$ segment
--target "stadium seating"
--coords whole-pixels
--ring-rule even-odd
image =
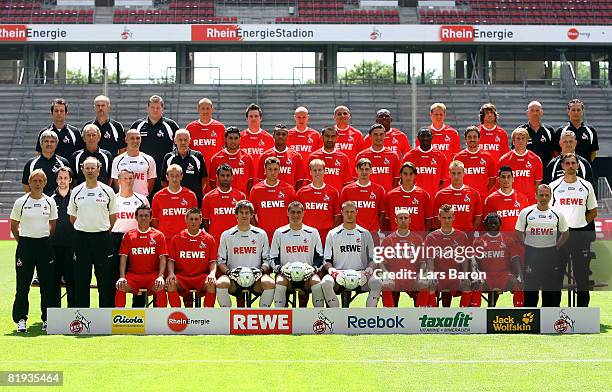
[[[471,0],[460,7],[454,8],[437,8],[424,7],[420,8],[418,14],[420,23],[429,24],[537,24],[554,25],[558,24],[581,25],[612,25],[612,1],[606,0],[574,0],[570,1],[550,0]]]
[[[94,10],[81,8],[65,9],[55,7],[47,8],[43,8],[40,1],[28,0],[20,0],[16,1],[4,0],[0,0],[0,23],[9,24],[34,23],[51,24],[88,24],[94,22]]]
[[[167,6],[163,5],[156,9],[148,8],[135,9],[133,8],[117,8],[114,12],[113,23],[126,24],[154,23],[163,24],[188,24],[211,23],[235,23],[239,20],[235,17],[219,16],[215,16],[215,5],[213,0],[205,0],[203,1],[171,1]]]
[[[396,24],[400,23],[399,14],[399,10],[379,10],[345,9],[345,3],[341,1],[316,1],[306,0],[298,2],[297,16],[287,17],[279,17],[275,19],[276,23],[291,23],[302,24],[317,23],[340,24]]]

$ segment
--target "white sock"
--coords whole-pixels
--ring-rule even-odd
[[[230,307],[232,306],[232,302],[227,288],[217,288],[216,292],[217,298],[218,303],[220,307]]]
[[[287,286],[282,285],[278,283],[275,287],[274,292],[274,303],[276,308],[282,308],[286,307],[286,296]]]
[[[326,275],[320,284],[322,291],[324,295],[325,301],[330,308],[339,308],[339,302],[337,297],[334,291],[334,286],[335,280],[330,275]]]
[[[311,286],[312,298],[313,306],[316,307],[323,307],[325,304],[325,300],[321,283],[317,283],[317,284]]]
[[[366,307],[377,307],[378,301],[380,297],[382,289],[382,281],[372,276],[368,282],[369,290],[368,297],[366,303]]]
[[[266,289],[268,290],[264,290],[260,297],[259,306],[261,308],[269,308],[273,302],[274,298],[275,289]]]

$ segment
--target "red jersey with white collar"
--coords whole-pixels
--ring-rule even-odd
[[[386,192],[390,191],[399,178],[399,173],[400,163],[399,158],[396,153],[391,151],[384,146],[382,150],[376,151],[371,147],[369,147],[357,154],[356,161],[362,158],[366,158],[370,160],[372,164],[370,180],[374,183],[381,185]]]
[[[191,139],[190,144],[191,149],[201,152],[205,161],[207,173],[209,173],[211,158],[223,148],[225,141],[225,125],[213,118],[208,124],[204,124],[198,120],[193,121],[187,125],[185,129],[189,131]]]
[[[451,184],[437,193],[434,199],[433,210],[437,214],[441,205],[448,204],[454,209],[454,222],[453,227],[459,230],[467,232],[473,232],[478,228],[473,225],[475,217],[482,217],[482,204],[480,196],[477,191],[464,184],[459,188],[454,188]]]
[[[349,159],[350,166],[354,166],[356,161],[355,159],[357,154],[364,149],[364,140],[363,135],[360,131],[353,127],[349,125],[346,129],[341,129],[336,126],[338,136],[336,145],[336,149],[346,154]]]
[[[270,242],[272,240],[274,232],[277,228],[288,224],[287,208],[290,203],[295,200],[295,192],[293,187],[286,183],[280,180],[273,186],[268,185],[265,180],[254,185],[249,195],[249,199],[253,204],[257,218],[257,226],[265,231]]]
[[[521,190],[527,197],[530,204],[536,204],[536,181],[542,181],[543,177],[543,166],[540,158],[533,151],[526,150],[524,154],[520,155],[513,149],[500,158],[499,166],[508,166],[512,168],[514,177],[513,188]]]
[[[303,161],[307,161],[310,154],[322,147],[322,139],[320,133],[311,128],[308,128],[303,131],[299,131],[295,127],[288,130],[288,134],[286,142],[288,146],[301,155]]]
[[[309,163],[315,159],[322,159],[325,163],[325,170],[324,179],[325,183],[335,188],[339,192],[343,189],[344,185],[350,183],[356,177],[354,165],[350,165],[349,159],[346,154],[336,149],[331,152],[327,152],[322,148],[321,148],[310,155],[308,160],[304,165],[304,169],[305,177],[310,178],[310,172]]]
[[[242,191],[231,187],[227,192],[223,192],[220,188],[216,188],[204,196],[202,203],[202,218],[209,220],[209,232],[218,243],[222,233],[226,230],[236,225],[236,217],[234,208],[238,201],[247,199],[245,195]]]
[[[396,153],[399,157],[403,157],[410,149],[410,145],[408,137],[400,130],[396,128],[391,128],[385,135],[384,146],[391,151]],[[364,148],[368,148],[371,147],[372,143],[370,136],[366,135],[364,139]]]
[[[402,186],[398,186],[386,194],[385,201],[385,210],[386,216],[390,221],[390,226],[391,230],[397,230],[396,213],[399,209],[405,209],[409,211],[410,215],[410,220],[409,229],[413,231],[420,232],[426,231],[426,220],[433,218],[432,209],[432,200],[428,193],[420,187],[415,185],[410,191],[406,191]]]
[[[265,160],[269,157],[277,157],[280,161],[280,170],[279,179],[295,187],[298,180],[302,180],[303,178],[302,172],[303,168],[302,156],[289,147],[286,147],[284,151],[279,151],[274,147],[273,147],[262,154],[259,161],[259,166],[257,174],[257,178],[261,180],[265,178]]]
[[[482,123],[479,127],[480,134],[479,145],[485,151],[489,152],[496,162],[505,154],[510,151],[509,150],[508,136],[505,130],[497,125],[491,129],[486,128]]]
[[[247,128],[240,133],[240,149],[246,152],[252,157],[254,174],[258,167],[260,156],[275,145],[274,139],[272,135],[266,131],[262,129],[255,133],[252,132]]]
[[[356,181],[344,187],[340,196],[340,205],[349,200],[354,201],[357,205],[357,216],[356,221],[358,225],[371,232],[377,232],[380,228],[379,215],[384,212],[384,197],[385,193],[383,188],[376,183],[370,182],[366,185],[361,185]]]
[[[470,152],[467,148],[455,155],[454,160],[461,161],[464,165],[465,176],[463,180],[465,184],[470,186],[479,192],[483,201],[489,194],[488,188],[489,180],[497,177],[497,168],[496,163],[488,152],[484,151],[482,148],[478,148],[476,152]]]
[[[414,164],[417,170],[416,185],[422,188],[433,198],[440,188],[440,181],[446,181],[449,177],[449,169],[447,160],[444,154],[432,148],[428,151],[423,151],[420,147],[416,147],[403,157],[402,162],[410,162]]]
[[[232,167],[233,178],[232,181],[232,187],[246,194],[249,179],[254,178],[255,177],[252,157],[247,153],[241,149],[234,153],[229,153],[227,149],[223,149],[213,157],[211,161],[211,169],[209,173],[209,177],[211,180],[216,182],[217,178],[217,168],[221,165],[225,163]]]
[[[443,153],[446,158],[447,162],[451,162],[454,155],[458,153],[461,149],[460,144],[460,137],[456,129],[444,123],[441,129],[434,128],[432,124],[429,127],[432,133],[432,149],[436,149],[442,153]],[[416,141],[416,146],[420,146],[418,139]]]
[[[499,189],[492,193],[485,199],[483,211],[483,220],[490,212],[495,212],[501,219],[500,231],[509,232],[515,232],[515,227],[520,211],[530,205],[526,196],[523,194],[513,189],[509,194],[505,194]]]

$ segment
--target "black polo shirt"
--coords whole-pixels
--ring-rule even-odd
[[[47,179],[47,182],[43,192],[50,197],[57,187],[57,171],[62,167],[69,167],[69,162],[64,158],[56,154],[54,154],[49,160],[42,155],[37,156],[29,159],[26,163],[23,170],[22,181],[22,185],[29,185],[28,181],[31,172],[37,169],[42,169],[46,175]]]
[[[55,124],[51,124],[51,125],[41,130],[38,135],[36,143],[36,152],[42,152],[40,141],[40,137],[43,132],[50,129],[58,135],[58,145],[55,153],[60,156],[69,159],[75,151],[81,149],[85,146],[78,128],[68,124],[65,124],[63,128],[59,130],[56,128]]]
[[[70,163],[74,174],[75,174],[76,184],[79,184],[85,181],[85,178],[81,167],[86,158],[94,156],[100,163],[100,172],[98,177],[98,181],[108,184],[108,180],[110,177],[113,158],[110,152],[101,148],[97,148],[95,152],[90,152],[86,147],[76,152],[72,155]]]
[[[109,120],[103,124],[100,124],[97,119],[89,121],[84,124],[83,128],[87,125],[92,124],[96,125],[100,129],[101,137],[99,144],[99,147],[110,152],[113,158],[118,155],[118,150],[126,147],[124,126],[119,122],[109,118]]]
[[[600,150],[599,149],[597,133],[594,127],[588,125],[583,122],[577,130],[569,121],[568,123],[558,128],[555,133],[555,139],[556,143],[555,150],[559,152],[561,151],[561,147],[559,145],[560,136],[563,131],[568,130],[573,131],[576,136],[577,144],[575,152],[590,162],[591,162],[591,152]]]
[[[564,174],[561,163],[561,156],[559,155],[550,161],[548,165],[544,168],[544,172],[543,183],[548,184],[559,178],[563,177]],[[584,179],[593,184],[593,176],[592,169],[591,165],[588,160],[578,155],[578,165],[577,176]]]
[[[75,229],[69,219],[69,216],[67,212],[68,205],[70,198],[70,190],[65,196],[61,196],[57,188],[51,197],[56,201],[58,217],[54,235],[52,237],[52,242],[53,246],[64,247],[72,247],[72,237]]]
[[[181,156],[176,149],[164,157],[162,168],[163,178],[162,176],[162,181],[167,181],[165,174],[168,167],[172,164],[178,164],[183,170],[183,178],[180,184],[195,193],[198,201],[198,206],[201,206],[203,196],[202,185],[202,179],[208,177],[203,155],[199,152],[194,150],[189,150],[185,157],[181,157]]]
[[[529,122],[526,123],[519,126],[528,130],[530,138],[527,145],[527,149],[533,152],[541,158],[544,169],[551,159],[551,153],[556,150],[554,144],[554,135],[555,131],[553,127],[542,122],[538,130],[534,130]]]
[[[173,140],[174,134],[179,128],[176,122],[163,116],[154,126],[150,121],[148,117],[145,118],[138,120],[132,124],[131,128],[139,130],[142,139],[140,147],[141,151],[153,157],[157,165],[157,179],[161,179],[162,162],[166,154],[172,151],[174,146]]]

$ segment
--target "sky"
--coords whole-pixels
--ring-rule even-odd
[[[218,83],[220,78],[222,83],[254,83],[256,78],[263,84],[273,84],[304,83],[308,80],[314,80],[315,53],[311,52],[263,52],[259,53],[249,52],[198,52],[194,54],[195,72],[195,83]],[[147,83],[151,79],[159,79],[175,73],[175,54],[171,52],[153,52],[147,53],[124,52],[120,54],[120,73],[122,78],[128,75],[131,83]],[[361,62],[378,60],[388,64],[393,64],[393,53],[349,53],[339,52],[338,57],[339,74]],[[86,75],[88,64],[88,54],[84,52],[68,52],[67,57],[68,69],[81,69]],[[425,53],[425,69],[442,69],[442,53]],[[399,54],[397,68],[401,72],[408,72],[408,54]],[[109,73],[116,62],[116,54],[110,53],[105,55]],[[417,67],[417,73],[420,73],[421,54],[410,54],[413,65]],[[102,54],[94,54],[91,59],[94,66],[102,67]]]

